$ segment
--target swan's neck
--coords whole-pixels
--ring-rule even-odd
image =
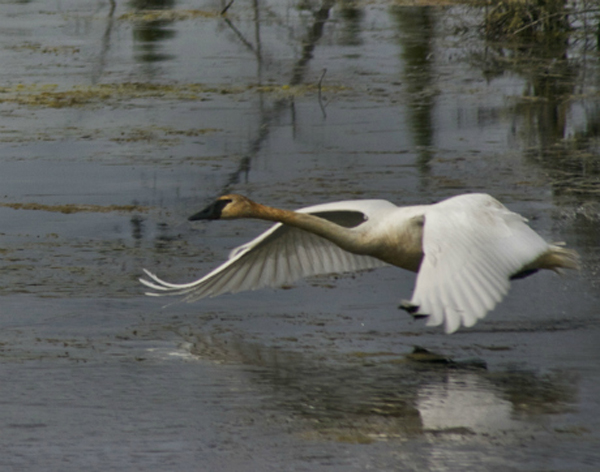
[[[307,231],[322,237],[330,241],[345,250],[355,254],[368,254],[367,248],[365,247],[360,234],[355,230],[341,226],[325,219],[310,214],[274,208],[258,204],[255,205],[253,217],[257,218],[280,223]]]
[[[385,262],[414,272],[418,271],[423,257],[422,244],[422,217],[417,216],[408,219],[404,228],[393,229],[387,234],[377,236],[371,232],[354,227],[349,229],[322,218],[311,214],[279,209],[266,206],[251,202],[251,206],[245,217],[256,218],[279,223],[301,229],[322,237],[328,240],[342,249],[354,254],[372,256]]]

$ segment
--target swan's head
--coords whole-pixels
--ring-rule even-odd
[[[225,195],[220,197],[200,212],[194,214],[188,218],[189,221],[204,220],[230,219],[243,218],[247,218],[252,216],[252,207],[256,204],[249,199],[241,195],[233,194]]]

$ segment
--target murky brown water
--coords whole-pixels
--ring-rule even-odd
[[[406,7],[386,2],[255,2],[236,0],[223,19],[219,1],[90,2],[3,2],[0,26],[2,63],[0,89],[0,266],[2,275],[0,321],[0,465],[3,470],[271,470],[592,471],[600,467],[600,325],[599,292],[600,228],[597,71],[598,49],[592,34],[595,19],[580,16],[571,41],[544,47],[484,42],[477,27],[484,12],[470,7]],[[581,253],[584,267],[579,275],[541,274],[516,283],[506,301],[474,327],[449,336],[414,321],[395,307],[412,292],[414,276],[392,268],[364,274],[314,278],[284,290],[266,290],[162,307],[162,300],[146,298],[137,280],[144,266],[168,280],[190,281],[222,261],[228,252],[266,227],[261,223],[242,221],[189,224],[186,217],[224,191],[234,191],[271,205],[289,208],[350,198],[384,198],[402,204],[426,203],[466,191],[487,191],[529,218],[533,227],[548,240],[565,241]],[[416,344],[441,356],[411,354]]]

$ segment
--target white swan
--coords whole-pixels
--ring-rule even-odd
[[[195,220],[254,218],[278,222],[274,226],[253,240],[233,250],[227,261],[199,280],[184,284],[170,284],[144,269],[150,280],[140,279],[143,284],[155,290],[147,295],[185,295],[185,300],[192,301],[205,297],[269,286],[280,286],[311,275],[351,271],[380,267],[390,264],[418,273],[413,298],[400,306],[413,314],[428,316],[428,325],[435,326],[444,323],[446,332],[451,334],[462,325],[471,327],[497,304],[508,291],[511,279],[524,277],[544,268],[558,271],[562,268],[578,269],[578,256],[576,252],[545,241],[525,223],[526,219],[510,211],[491,196],[484,194],[464,194],[430,205],[399,207],[385,200],[363,200],[328,203],[290,211],[260,205],[241,195],[224,195],[207,208],[188,219]]]

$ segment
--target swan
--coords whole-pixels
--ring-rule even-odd
[[[490,195],[473,193],[455,196],[434,204],[400,207],[384,200],[360,200],[333,202],[311,206],[292,211],[265,206],[237,194],[223,195],[206,208],[190,217],[189,221],[252,218],[276,222],[272,227],[251,241],[232,250],[227,261],[203,277],[190,283],[176,284],[165,282],[144,268],[147,279],[141,278],[142,283],[153,290],[146,295],[185,295],[184,300],[191,302],[205,297],[288,284],[300,278],[320,274],[363,270],[392,265],[417,273],[415,288],[410,301],[403,301],[400,307],[417,317],[427,317],[427,326],[443,325],[447,333],[452,333],[462,325],[469,328],[491,311],[509,290],[510,280],[528,276],[540,270],[578,269],[579,257],[575,251],[561,247],[562,243],[549,244],[528,226],[525,218],[509,210]]]

